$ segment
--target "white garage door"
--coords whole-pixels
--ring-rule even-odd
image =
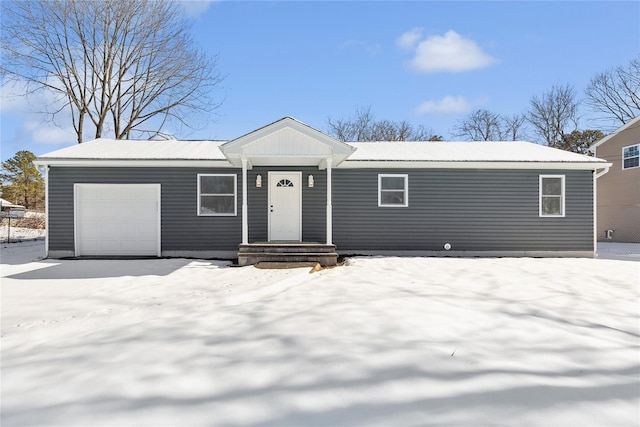
[[[160,184],[74,184],[75,214],[75,236],[76,256],[160,256]]]

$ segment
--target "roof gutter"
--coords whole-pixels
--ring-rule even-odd
[[[610,168],[612,164],[610,163],[605,166],[604,167],[600,172],[596,173],[595,178],[597,179],[609,172]]]
[[[40,158],[33,162],[36,166],[75,167],[224,167],[229,168],[234,167],[225,159],[206,160],[198,159],[79,159],[57,158]]]
[[[612,163],[591,161],[589,162],[559,162],[537,161],[420,161],[422,160],[414,161],[372,160],[354,160],[348,159],[341,164],[336,168],[343,169],[378,168],[382,169],[393,168],[447,169],[501,169],[544,170],[598,170],[604,168],[608,170]]]

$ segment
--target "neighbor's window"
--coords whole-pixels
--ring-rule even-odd
[[[219,174],[198,174],[198,215],[203,216],[236,216],[236,186],[237,176],[234,174],[227,175]]]
[[[404,174],[378,174],[378,206],[383,207],[408,207],[408,175]]]
[[[541,175],[539,179],[539,215],[542,217],[565,217],[565,175]]]
[[[629,146],[623,148],[623,169],[628,169],[638,167],[640,166],[640,143],[635,145]]]

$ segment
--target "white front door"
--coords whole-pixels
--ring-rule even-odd
[[[302,176],[301,172],[269,172],[269,203],[268,207],[269,221],[269,241],[301,241],[302,235],[301,216],[301,190]]]

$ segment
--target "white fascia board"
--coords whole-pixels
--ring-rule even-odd
[[[600,162],[500,162],[458,161],[350,161],[348,160],[335,167],[339,169],[364,169],[368,168],[383,169],[407,168],[428,169],[494,169],[553,170],[596,170],[610,167],[612,163]]]
[[[207,167],[230,168],[237,168],[226,160],[133,160],[115,160],[93,159],[45,159],[34,160],[34,164],[38,166],[78,167]]]

